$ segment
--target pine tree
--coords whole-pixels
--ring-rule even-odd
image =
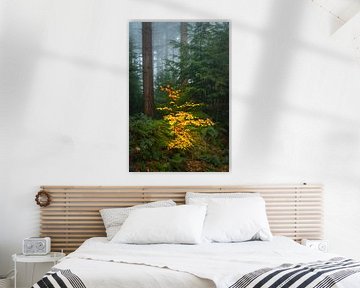
[[[153,64],[152,41],[152,22],[142,22],[142,43],[143,65],[143,84],[144,106],[144,112],[146,116],[153,117],[154,115],[154,101],[153,78]]]

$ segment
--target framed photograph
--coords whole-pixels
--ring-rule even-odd
[[[134,172],[225,172],[229,171],[229,22],[193,22],[167,22],[163,21],[155,22],[147,22],[131,21],[129,25],[129,171]]]

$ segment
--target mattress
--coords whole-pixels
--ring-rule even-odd
[[[336,255],[313,250],[303,246],[285,237],[274,237],[273,241],[251,241],[239,243],[206,243],[198,245],[181,245],[169,244],[147,245],[113,244],[109,242],[104,238],[92,238],[86,241],[74,252],[70,254],[54,267],[56,271],[70,271],[80,279],[83,285],[78,287],[117,287],[126,288],[131,287],[150,288],[177,287],[209,288],[216,287],[220,288],[239,287],[282,287],[280,286],[243,286],[235,284],[242,279],[248,279],[250,275],[254,275],[254,271],[264,271],[273,274],[271,269],[278,266],[282,267],[282,271],[289,271],[292,264],[305,263],[311,263],[312,267],[320,265],[318,261],[329,261],[320,263],[334,266],[330,259],[338,259]],[[359,263],[347,262],[353,263],[350,269],[351,273],[330,285],[320,287],[342,287],[355,288],[360,287]],[[296,271],[308,271],[308,267],[293,266]],[[293,287],[307,287],[311,288],[316,286],[298,286]],[[282,274],[276,279],[272,280],[275,284]]]

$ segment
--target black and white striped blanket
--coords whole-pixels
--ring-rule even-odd
[[[327,288],[336,287],[337,283],[349,276],[360,272],[360,262],[351,259],[339,258],[334,258],[327,261],[319,261],[310,263],[294,264],[284,264],[275,268],[264,268],[250,273],[243,276],[228,288]],[[86,288],[82,280],[68,269],[64,270],[54,268],[45,275],[42,279],[32,286],[32,288]]]
[[[284,264],[275,268],[268,268],[257,270],[243,276],[228,288],[312,288],[330,288],[335,286],[339,282],[349,276],[360,272],[360,262],[351,259],[339,258],[334,258],[327,261],[320,261],[302,264]]]
[[[86,287],[82,281],[78,276],[74,274],[68,269],[64,270],[58,269],[53,268],[52,270],[47,273],[44,277],[31,287],[34,288],[86,288]]]

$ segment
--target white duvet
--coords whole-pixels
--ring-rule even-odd
[[[92,238],[86,241],[77,250],[66,257],[54,267],[61,269],[69,269],[81,278],[87,288],[97,287],[146,288],[177,288],[186,287],[201,288],[210,287],[227,288],[243,275],[256,270],[267,267],[275,267],[285,263],[305,263],[320,260],[326,260],[338,256],[335,255],[312,250],[297,243],[285,237],[274,237],[273,241],[256,241],[237,243],[208,243],[197,245],[176,245],[170,244],[148,245],[113,244],[109,242],[104,238]],[[333,287],[360,288],[360,272],[344,279]]]

